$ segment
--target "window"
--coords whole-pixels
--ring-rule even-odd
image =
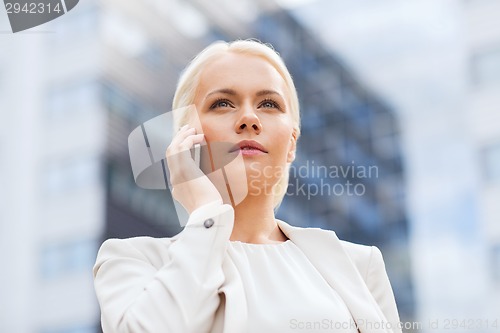
[[[94,264],[97,251],[97,242],[94,240],[77,240],[72,242],[50,243],[44,245],[40,253],[41,275],[44,280],[53,280],[64,276],[73,273],[89,272]]]
[[[0,67],[0,97],[5,87],[5,86],[7,74],[5,70],[2,70],[4,69]],[[5,60],[1,58],[0,59],[0,66],[5,63]],[[1,100],[3,100],[2,98]]]
[[[82,43],[84,41],[96,35],[96,30],[98,27],[98,11],[97,7],[84,1],[80,1],[77,6],[65,15],[57,19],[52,21],[47,24],[47,29],[55,32],[51,37],[48,47],[52,47],[54,45],[59,46],[62,48],[67,48],[68,44]]]
[[[500,83],[500,46],[489,50],[481,52],[476,54],[472,56],[471,63],[471,69],[472,81],[477,84]]]
[[[44,170],[41,178],[43,181],[42,190],[44,195],[50,195],[48,196],[65,194],[69,192],[89,186],[94,186],[100,182],[100,167],[100,160],[96,155],[78,156],[74,156],[65,158],[61,158],[49,161]]]
[[[149,43],[148,35],[141,25],[129,15],[115,11],[106,11],[103,15],[102,26],[103,36],[105,44],[113,47],[122,55],[126,57],[134,58],[141,55]]]
[[[497,244],[491,248],[491,257],[492,259],[491,264],[492,274],[495,280],[499,282],[500,282],[500,244]]]
[[[145,50],[140,57],[146,66],[153,70],[161,70],[166,65],[165,63],[166,55],[163,49],[157,45],[150,43],[145,49]]]
[[[45,329],[41,330],[41,333],[93,333],[98,332],[98,328],[94,325],[90,325],[82,325],[72,326],[64,328],[59,328]]]
[[[482,153],[483,166],[484,172],[484,178],[487,183],[491,183],[500,184],[500,141],[498,143],[485,147]]]
[[[169,10],[167,13],[169,17],[169,21],[175,28],[179,32],[188,38],[202,38],[206,32],[207,33],[209,24],[204,13],[200,11],[194,6],[188,2],[182,1],[171,2]]]
[[[387,112],[379,112],[381,111],[375,113],[371,122],[373,136],[376,138],[393,135],[392,134],[397,131],[394,116]]]
[[[391,134],[373,139],[373,148],[375,153],[377,157],[384,160],[391,159],[398,156],[398,151],[397,140],[398,138],[394,134]]]
[[[93,111],[96,111],[96,105],[98,101],[98,97],[99,87],[98,82],[90,79],[67,84],[60,84],[57,86],[50,89],[47,95],[47,115],[50,120],[60,119],[69,116],[75,116],[75,114],[83,114],[87,115]]]
[[[126,119],[133,124],[142,123],[155,117],[162,113],[162,112],[144,101],[136,97],[129,92],[114,84],[108,82],[103,85],[103,97],[105,106],[111,113],[115,113]]]
[[[176,210],[171,200],[165,191],[152,191],[139,188],[135,183],[129,172],[110,164],[108,171],[109,177],[109,191],[113,200],[124,205],[139,215],[148,219],[148,222],[154,223],[163,228],[169,223],[175,219],[175,216],[172,220],[172,212]]]

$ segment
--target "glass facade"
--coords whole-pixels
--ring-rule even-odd
[[[53,328],[40,331],[40,333],[94,333],[99,330],[98,328],[94,326],[80,325],[72,325],[68,327],[58,328]]]
[[[491,270],[492,276],[495,282],[499,284],[500,284],[500,244],[497,244],[491,248]]]
[[[77,274],[88,271],[93,265],[95,260],[97,243],[96,240],[89,240],[79,239],[75,241],[65,241],[58,243],[54,243],[44,244],[44,245],[40,252],[40,272],[43,279],[48,281],[52,281],[63,278],[68,275],[73,274]]]
[[[476,53],[472,55],[471,60],[471,74],[473,83],[480,84],[494,84],[500,83],[500,46],[496,46],[496,47],[485,51],[481,51]]]
[[[286,197],[277,215],[293,225],[314,226],[334,230],[340,238],[358,243],[378,246],[383,252],[402,318],[411,318],[414,312],[413,289],[411,283],[410,259],[408,245],[408,222],[405,214],[404,199],[404,179],[398,123],[393,111],[355,79],[333,54],[328,51],[306,30],[302,27],[286,12],[280,12],[260,17],[256,36],[265,42],[270,42],[282,55],[294,79],[299,95],[302,117],[302,135],[299,141],[297,158],[295,162],[296,170],[306,165],[307,173],[297,173],[290,176],[290,184],[302,184],[308,191],[296,191]],[[324,166],[332,172],[319,177],[313,173]]]
[[[177,233],[181,230],[177,218],[170,193],[166,191],[145,190],[137,186],[134,181],[128,155],[127,138],[132,130],[144,122],[158,115],[162,112],[138,97],[120,87],[119,82],[104,81],[102,85],[102,97],[104,106],[108,113],[109,126],[108,133],[108,158],[106,164],[106,178],[108,197],[105,238],[114,237],[122,238],[141,235],[162,236],[168,236]]]
[[[41,194],[47,198],[51,198],[59,196],[64,196],[80,189],[98,185],[101,181],[101,174],[100,172],[101,162],[98,156],[93,155],[89,155],[84,152],[79,154],[74,153],[72,156],[53,156],[42,169],[41,176],[42,182],[42,186]]]
[[[484,181],[488,183],[500,184],[500,141],[499,143],[493,144],[484,148],[482,152],[483,152],[483,159]]]

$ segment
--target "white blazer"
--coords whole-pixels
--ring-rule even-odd
[[[191,214],[185,228],[178,234],[170,238],[139,237],[121,240],[111,239],[104,242],[99,251],[93,272],[96,293],[101,309],[102,328],[105,333],[118,332],[143,332],[202,333],[207,332],[242,333],[247,331],[247,308],[242,281],[232,261],[227,258],[225,251],[234,225],[234,209],[229,205],[216,202],[199,208]],[[336,290],[347,306],[361,333],[378,332],[400,333],[398,312],[381,253],[378,248],[340,241],[334,232],[317,228],[302,228],[292,226],[278,219],[279,227],[288,238],[299,247],[331,287]]]

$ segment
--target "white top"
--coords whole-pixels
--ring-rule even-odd
[[[356,332],[353,319],[346,305],[335,290],[329,285],[298,247],[290,240],[276,244],[254,244],[237,241],[230,241],[227,252],[240,274],[245,291],[248,311],[248,333],[277,332],[316,332],[320,331],[337,332]]]

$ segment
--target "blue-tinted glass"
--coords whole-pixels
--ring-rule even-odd
[[[500,281],[500,244],[499,244],[495,246],[494,246],[491,251],[492,263],[491,267],[494,278],[498,281]]]
[[[98,332],[97,328],[93,325],[86,325],[76,326],[72,326],[64,328],[60,328],[62,327],[54,328],[44,329],[39,332],[43,333],[94,333]]]
[[[146,50],[141,56],[141,58],[146,65],[153,70],[159,70],[165,65],[166,57],[165,53],[163,49],[156,45],[149,45]]]
[[[56,245],[48,245],[42,250],[41,255],[41,273],[44,279],[51,279],[56,277],[61,274],[63,270],[64,262],[64,251],[60,246]]]
[[[97,251],[97,244],[95,240],[77,240],[73,242],[64,242],[52,244],[48,244],[42,249],[40,262],[41,264],[41,274],[44,279],[51,280],[61,278],[69,274],[89,271],[93,265]]]
[[[95,106],[98,100],[98,89],[99,87],[97,81],[93,79],[85,79],[75,82],[69,83],[62,83],[50,89],[46,99],[46,108],[48,117],[52,120],[57,119],[67,119],[76,115],[74,114],[89,115],[93,111],[95,111]]]
[[[500,183],[500,143],[487,147],[484,151],[484,160],[485,178],[487,182]]]
[[[476,83],[483,84],[498,82],[500,82],[500,48],[496,48],[476,55],[473,57],[471,62],[472,66],[472,71],[473,79]]]

